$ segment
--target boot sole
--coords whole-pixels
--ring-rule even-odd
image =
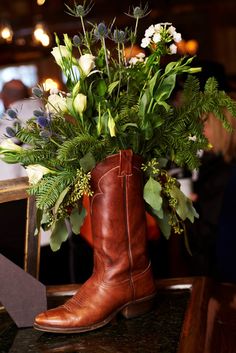
[[[83,327],[65,328],[61,328],[46,326],[42,326],[35,323],[33,327],[37,330],[45,332],[56,333],[70,334],[71,333],[79,333],[92,331],[102,327],[106,325],[120,312],[126,319],[130,319],[144,314],[148,312],[152,309],[154,303],[154,299],[156,295],[156,293],[152,295],[126,304],[114,312],[110,315],[104,320],[98,323],[89,326]]]

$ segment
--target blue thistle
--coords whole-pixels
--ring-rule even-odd
[[[94,35],[97,40],[100,40],[104,38],[108,37],[108,30],[105,24],[102,22],[101,24],[100,22],[94,30]]]
[[[45,128],[49,126],[49,121],[47,117],[43,116],[38,116],[36,120],[38,124],[41,128]]]
[[[80,46],[82,42],[81,41],[80,37],[78,35],[74,35],[72,41],[73,39],[73,44],[76,46]]]
[[[115,29],[112,35],[112,40],[116,43],[125,43],[127,40],[127,32],[126,32],[122,30]]]
[[[7,110],[6,113],[9,117],[10,118],[13,120],[17,118],[17,113],[13,108],[12,110],[11,108]]]
[[[43,90],[39,87],[33,87],[32,90],[33,97],[34,96],[37,98],[42,98],[43,94]]]
[[[6,127],[6,133],[7,137],[11,137],[9,138],[14,137],[16,136],[16,134],[15,130],[11,127]]]
[[[35,117],[43,116],[43,111],[41,110],[35,110],[34,109],[33,114]]]

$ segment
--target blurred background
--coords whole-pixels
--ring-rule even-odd
[[[62,88],[63,82],[59,68],[54,62],[50,52],[55,43],[54,38],[54,31],[61,37],[64,32],[72,36],[80,31],[80,20],[66,14],[65,0],[20,0],[14,1],[0,0],[0,91],[4,82],[8,81],[13,78],[19,78],[30,88],[37,83],[42,83],[48,80],[49,85],[55,84]],[[177,29],[182,34],[183,40],[179,45],[179,53],[196,54],[202,61],[216,62],[224,66],[227,77],[234,90],[236,73],[236,24],[235,20],[236,10],[236,0],[227,0],[223,1],[217,0],[149,0],[148,4],[152,12],[140,22],[139,33],[140,41],[145,30],[149,25],[161,22],[172,22]],[[93,9],[85,19],[92,22],[99,22],[104,21],[108,25],[116,16],[116,25],[120,28],[134,24],[134,20],[124,14],[131,7],[140,5],[140,1],[133,2],[125,0],[114,1],[102,0],[95,0]],[[67,0],[66,4],[73,6],[75,0]],[[0,114],[4,110],[0,101]]]

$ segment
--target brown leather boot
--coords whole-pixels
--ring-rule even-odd
[[[141,166],[141,158],[133,154],[131,150],[124,150],[118,154],[110,156],[96,166],[92,172],[92,188],[94,192],[91,202],[91,216],[94,241],[94,270],[92,275],[74,296],[63,305],[38,315],[35,320],[35,328],[44,331],[62,333],[75,333],[93,330],[103,326],[110,322],[115,315],[120,312],[128,319],[142,314],[150,310],[155,294],[155,286],[146,247],[146,225],[143,195],[143,184]]]

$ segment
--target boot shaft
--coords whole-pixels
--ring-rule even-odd
[[[142,159],[138,156],[133,154],[131,150],[123,150],[118,154],[110,156],[96,166],[92,172],[92,187],[94,195],[91,201],[91,211],[92,229],[94,241],[95,265],[95,270],[99,267],[103,267],[104,276],[108,280],[122,281],[127,278],[127,273],[132,277],[142,272],[148,267],[147,247],[147,233],[143,193],[143,173],[141,169]]]

